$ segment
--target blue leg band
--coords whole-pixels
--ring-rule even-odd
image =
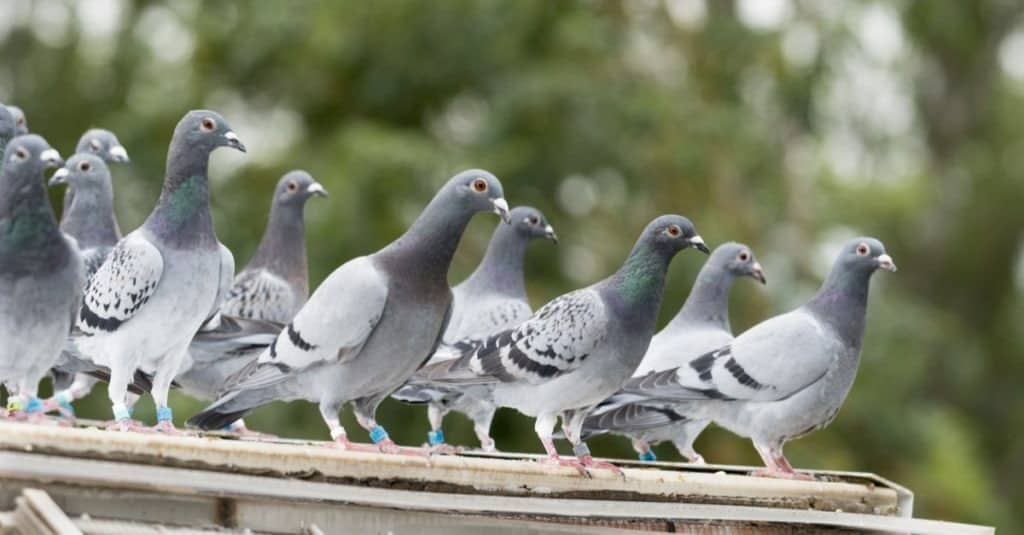
[[[640,461],[649,462],[657,461],[657,457],[653,451],[654,450],[648,450],[638,456]]]
[[[384,428],[380,426],[377,426],[370,430],[369,435],[370,439],[374,444],[378,444],[383,441],[389,438],[388,434]]]
[[[168,421],[168,422],[173,420],[173,410],[169,407],[159,407],[157,410],[157,421],[160,422]]]
[[[131,420],[131,411],[123,407],[114,407],[113,410],[114,415],[114,419],[118,421]]]
[[[428,432],[428,443],[433,446],[444,444],[445,440],[443,430],[439,429],[435,431],[433,430]]]
[[[36,413],[44,411],[44,406],[41,400],[36,397],[32,397],[25,406],[25,413]]]
[[[72,401],[74,400],[70,392],[66,390],[59,392],[54,396],[55,401],[62,407],[69,408]]]

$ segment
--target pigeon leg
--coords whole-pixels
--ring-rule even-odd
[[[552,436],[558,418],[556,414],[550,413],[543,413],[538,415],[535,421],[535,432],[538,436],[548,456],[544,462],[573,468],[577,470],[581,476],[589,478],[590,474],[580,461],[575,458],[567,458],[559,455],[554,445]]]
[[[461,448],[445,443],[444,435],[442,427],[444,418],[448,411],[444,406],[438,403],[428,403],[428,419],[432,428],[428,433],[428,441],[425,447],[430,454],[456,454],[461,452]]]
[[[650,445],[644,440],[639,438],[632,438],[631,441],[633,449],[637,454],[639,460],[646,462],[652,462],[657,460],[657,457],[652,450]]]
[[[193,433],[179,430],[174,426],[173,419],[173,412],[168,403],[168,398],[170,386],[173,380],[174,372],[178,367],[161,367],[157,369],[153,377],[153,381],[151,393],[157,409],[157,424],[151,428],[154,431],[171,435],[182,436],[193,436]]]
[[[767,445],[754,441],[754,446],[765,463],[767,469],[754,471],[751,475],[755,477],[767,477],[783,479],[810,480],[814,480],[813,476],[796,472],[782,453],[781,445]]]
[[[249,429],[243,419],[239,419],[228,426],[228,431],[232,434],[240,438],[248,438],[256,440],[272,439],[277,437],[274,435],[253,431]]]
[[[108,397],[112,405],[114,420],[106,426],[107,429],[125,432],[130,431],[143,431],[147,429],[138,422],[131,419],[132,410],[126,403],[129,371],[125,365],[113,365],[111,369],[111,374],[108,386]],[[134,374],[134,369],[130,370]]]
[[[587,445],[581,438],[581,430],[587,414],[591,411],[592,407],[585,408],[567,411],[562,414],[562,428],[566,437],[573,446],[576,457],[583,466],[589,468],[607,469],[612,471],[624,478],[625,474],[619,467],[611,463],[602,461],[598,461],[593,458]]]
[[[422,448],[402,448],[395,444],[389,437],[385,429],[376,422],[374,415],[381,400],[374,398],[361,398],[354,401],[354,413],[359,424],[369,432],[371,440],[376,446],[379,452],[385,453],[406,455],[422,457],[429,456],[429,452]]]
[[[67,389],[56,393],[44,402],[47,412],[57,411],[64,417],[72,421],[74,420],[74,410],[71,403],[83,398],[88,395],[99,380],[91,376],[83,374],[77,374],[71,386]]]
[[[476,410],[472,416],[474,423],[474,431],[481,445],[481,449],[486,452],[496,452],[495,443],[489,433],[495,412],[495,408],[490,406],[485,409]]]
[[[705,459],[698,453],[697,453],[693,447],[692,440],[687,442],[687,441],[678,440],[673,442],[673,444],[681,455],[687,459],[692,464],[702,465],[706,463]]]

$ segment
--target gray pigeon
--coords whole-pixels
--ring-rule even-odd
[[[370,433],[374,451],[400,452],[375,419],[377,405],[403,384],[431,356],[440,342],[451,313],[452,296],[447,280],[449,266],[462,234],[475,212],[496,211],[508,222],[508,208],[499,179],[484,170],[468,170],[457,175],[448,181],[403,236],[375,254],[352,259],[335,270],[320,286],[268,350],[231,380],[226,393],[216,402],[189,420],[189,424],[205,429],[218,429],[236,420],[249,411],[274,400],[315,400],[336,444],[347,449],[364,449],[368,446],[350,443],[337,414],[344,403],[352,400],[358,422]]]
[[[444,342],[428,363],[433,364],[458,355],[458,349],[452,345],[464,340],[479,340],[517,325],[533,314],[526,293],[523,267],[527,245],[532,239],[544,238],[557,242],[557,236],[540,211],[531,207],[521,206],[510,211],[511,225],[498,224],[481,263],[471,276],[453,289],[453,307],[451,320],[443,338]],[[466,414],[474,421],[474,429],[485,452],[496,449],[489,432],[496,407],[489,401],[489,387],[479,387],[475,396],[471,389],[458,389],[444,388],[428,382],[417,382],[415,375],[409,383],[392,396],[396,399],[411,403],[427,403],[431,430],[428,434],[428,444],[440,448],[444,443],[442,420],[451,409]]]
[[[273,194],[268,223],[262,239],[252,260],[238,275],[220,308],[222,315],[216,328],[202,328],[191,344],[186,369],[175,379],[184,392],[199,399],[213,400],[225,385],[226,380],[259,355],[269,346],[308,298],[308,273],[303,214],[306,201],[314,196],[326,197],[328,192],[305,171],[292,171],[283,176],[278,183]],[[247,432],[242,421],[233,424],[233,430]]]
[[[263,320],[281,323],[288,323],[306,301],[309,292],[308,273],[303,213],[306,202],[312,196],[326,197],[328,192],[305,171],[292,171],[280,179],[274,192],[268,224],[255,254],[246,267],[237,275],[225,301],[221,306],[222,313],[240,318]]]
[[[643,360],[633,376],[638,377],[650,372],[685,366],[692,360],[726,345],[733,339],[728,310],[730,289],[738,277],[751,277],[765,284],[763,269],[748,246],[732,242],[728,242],[717,247],[702,268],[683,306],[669,324],[654,336]],[[648,403],[631,395],[622,399],[612,396],[588,415],[583,425],[583,437],[605,432],[610,432],[631,437],[633,445],[641,460],[652,461],[657,459],[648,444],[671,440],[680,453],[691,462],[704,463],[703,458],[693,448],[694,441],[708,424],[709,420],[692,420],[673,411],[672,404]]]
[[[0,104],[0,154],[4,151],[6,146],[11,139],[17,135],[17,129],[14,117],[6,106]],[[0,162],[0,170],[3,166],[3,162]]]
[[[619,469],[612,464],[594,461],[580,435],[583,419],[589,410],[614,393],[628,380],[642,360],[652,337],[663,294],[667,269],[673,257],[682,250],[692,247],[709,252],[688,218],[676,215],[664,215],[654,220],[645,228],[622,267],[613,275],[588,287],[561,296],[545,305],[519,326],[474,343],[464,356],[425,368],[422,375],[429,380],[456,385],[490,384],[493,388],[493,399],[498,406],[509,407],[536,418],[535,429],[551,461],[575,468],[586,476],[588,467]],[[560,414],[565,435],[574,447],[575,458],[561,458],[554,447],[552,436]]]
[[[75,154],[92,154],[99,157],[106,163],[129,163],[130,159],[125,148],[111,131],[102,129],[90,129],[81,136],[75,150]],[[64,221],[64,214],[68,213],[74,197],[75,193],[74,186],[69,186],[65,192],[62,214],[62,229]]]
[[[190,111],[177,125],[169,149],[163,190],[155,208],[140,228],[124,237],[89,281],[77,321],[77,329],[82,332],[73,338],[78,350],[95,363],[110,368],[111,376],[108,389],[117,429],[127,430],[133,427],[125,400],[127,385],[137,369],[153,375],[152,393],[157,407],[157,430],[173,432],[172,413],[167,403],[168,390],[185,359],[189,343],[202,324],[216,308],[225,266],[233,271],[233,258],[216,239],[210,214],[207,171],[210,152],[219,147],[230,147],[244,152],[244,146],[225,120],[214,111]]]
[[[16,130],[16,135],[25,135],[29,133],[28,123],[25,115],[22,109],[13,105],[8,105],[6,108],[13,118],[15,122]]]
[[[0,178],[0,341],[0,380],[8,389],[8,409],[17,414],[42,414],[43,403],[36,397],[38,383],[59,357],[71,325],[73,313],[81,292],[83,277],[83,265],[74,242],[59,231],[54,213],[46,195],[43,179],[44,169],[62,164],[59,155],[43,138],[36,135],[14,137],[6,146]]]
[[[782,452],[784,443],[822,428],[834,419],[851,387],[859,364],[864,329],[870,277],[878,269],[894,272],[897,268],[879,240],[862,236],[845,244],[821,289],[808,303],[790,312],[768,319],[738,336],[729,344],[691,361],[687,366],[656,372],[631,380],[623,389],[624,393],[679,403],[675,409],[690,419],[709,419],[741,436],[750,438],[768,468],[755,474],[775,477],[809,479],[808,475],[796,473]]]

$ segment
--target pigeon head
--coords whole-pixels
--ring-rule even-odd
[[[497,214],[507,223],[511,223],[508,204],[503,195],[503,189],[499,180],[492,174],[484,170],[472,169],[460,173],[450,179],[443,189],[449,194],[454,196],[459,206],[471,212],[481,212],[492,211]]]
[[[835,262],[833,270],[842,273],[854,273],[868,276],[879,269],[891,272],[896,272],[897,268],[892,258],[886,253],[885,248],[881,241],[870,237],[861,237],[850,240],[844,245]]]
[[[519,206],[510,211],[511,226],[521,235],[529,239],[542,238],[550,240],[557,244],[558,240],[557,236],[553,228],[547,221],[541,211],[535,208],[527,206]]]
[[[101,158],[88,153],[79,153],[72,156],[61,169],[54,173],[49,182],[51,187],[63,184],[68,184],[80,191],[103,189],[109,189],[110,179],[109,169]]]
[[[58,152],[49,145],[42,137],[32,134],[19,136],[11,140],[7,145],[4,156],[4,164],[3,169],[6,177],[16,177],[23,180],[37,180],[45,169],[62,166],[63,162]]]
[[[0,104],[0,148],[3,148],[3,144],[15,136],[17,131],[16,122],[14,116],[9,110],[9,108]]]
[[[26,117],[22,109],[16,106],[10,105],[12,106],[6,106],[7,110],[11,115],[15,123],[15,135],[24,135],[29,133],[28,125]]]
[[[107,163],[129,163],[130,161],[126,150],[113,132],[103,129],[90,129],[82,135],[76,147],[76,153],[83,153],[92,154],[97,156]]]
[[[325,197],[329,196],[327,190],[306,171],[296,170],[285,174],[278,182],[275,192],[275,202],[283,206],[293,206],[302,207],[308,199],[314,196]]]
[[[735,277],[748,276],[766,285],[766,278],[762,267],[756,259],[752,250],[746,245],[733,242],[727,242],[717,247],[710,256],[709,263],[720,265],[725,271]]]
[[[243,152],[247,152],[245,147],[226,120],[218,113],[207,110],[194,110],[187,113],[179,122],[174,131],[174,141],[192,149],[200,149],[207,154],[220,147],[228,147]]]
[[[694,226],[690,220],[682,216],[676,215],[663,215],[650,222],[641,235],[638,244],[645,243],[650,245],[656,250],[671,256],[683,250],[693,247],[707,254],[710,252],[702,238],[698,235]]]

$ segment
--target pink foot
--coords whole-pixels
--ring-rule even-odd
[[[794,471],[760,469],[752,472],[751,476],[756,477],[808,481],[814,481],[816,480],[814,476]]]
[[[604,469],[610,470],[624,478],[625,475],[621,468],[611,463],[602,461],[598,461],[588,454],[579,458],[580,463],[584,466],[589,468]]]
[[[196,436],[196,434],[191,432],[177,429],[170,420],[161,420],[150,429],[154,432],[161,433],[172,436]]]
[[[586,478],[590,478],[592,476],[584,465],[578,458],[562,457],[556,454],[557,455],[550,455],[542,461],[543,463],[569,467],[576,469],[580,475]]]
[[[109,421],[104,424],[104,428],[107,430],[123,432],[134,432],[145,433],[152,431],[140,421],[127,419]]]
[[[445,443],[440,443],[442,444],[430,445],[425,444],[423,447],[426,451],[428,455],[457,455],[462,453],[463,449],[462,447],[452,445]]]
[[[333,442],[334,447],[348,451],[352,451],[372,453],[380,453],[406,455],[420,457],[430,457],[425,449],[421,448],[404,448],[397,445],[389,438],[382,440],[377,444],[371,444],[355,443],[350,441],[343,435],[336,438]]]

